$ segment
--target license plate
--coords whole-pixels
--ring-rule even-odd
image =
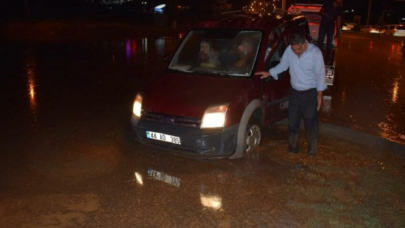
[[[180,137],[169,135],[161,133],[149,131],[146,131],[146,134],[147,138],[157,140],[171,143],[181,145]]]

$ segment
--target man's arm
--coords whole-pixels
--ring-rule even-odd
[[[324,61],[323,58],[322,53],[319,49],[316,53],[314,60],[315,62],[315,72],[317,84],[317,89],[318,93],[317,100],[318,101],[317,110],[319,111],[321,106],[322,100],[323,91],[327,88],[326,82],[325,67]]]
[[[289,60],[287,52],[292,50],[290,50],[289,46],[284,53],[278,65],[270,69],[269,72],[264,71],[260,72],[256,72],[255,75],[261,75],[261,79],[267,78],[267,77],[271,76],[276,80],[278,80],[278,74],[285,71],[289,68]]]
[[[285,71],[289,68],[289,54],[291,54],[292,53],[291,48],[292,47],[288,46],[283,54],[282,59],[281,57],[280,63],[276,66],[270,69],[269,71],[273,78],[277,80],[278,80],[278,74],[279,74]]]

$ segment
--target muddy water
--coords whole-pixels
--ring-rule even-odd
[[[315,225],[323,227],[362,226],[374,227],[368,223],[371,217],[375,228],[389,224],[394,227],[403,227],[404,220],[397,211],[403,211],[403,167],[400,158],[360,147],[341,140],[331,139],[321,134],[318,158],[311,159],[302,151],[296,155],[287,154],[286,129],[270,129],[266,131],[262,145],[257,152],[239,160],[202,161],[175,156],[134,142],[128,130],[131,106],[136,91],[152,81],[165,64],[164,53],[172,53],[178,43],[179,37],[126,39],[116,42],[66,43],[1,43],[0,111],[0,227],[310,227]],[[383,77],[376,75],[364,85],[361,78],[370,78],[363,74],[354,75],[353,71],[375,74],[376,70],[365,63],[360,67],[351,63],[369,49],[352,49],[353,42],[364,43],[359,37],[342,37],[342,47],[339,51],[339,77],[334,88],[328,92],[322,116],[323,120],[378,134],[385,133],[378,127],[380,122],[388,122],[396,132],[388,132],[387,138],[401,133],[399,114],[403,97],[400,78],[394,75],[401,69],[399,65]],[[389,44],[382,42],[375,61],[392,67],[397,66],[381,55],[390,55]],[[392,81],[399,78],[396,92],[392,92]],[[387,121],[386,113],[393,113],[392,123]],[[401,63],[399,57],[392,53],[397,64]],[[372,194],[364,189],[373,189]],[[363,57],[372,58],[368,53]],[[303,151],[306,145],[301,142]],[[309,213],[318,215],[308,217]]]
[[[405,60],[401,53],[401,44],[398,39],[390,39],[389,37],[355,34],[346,34],[341,37],[338,48],[336,64],[337,73],[335,85],[330,90],[326,92],[325,101],[325,105],[321,116],[323,121],[345,126],[365,132],[371,133],[396,142],[405,143],[405,122],[403,117],[405,116]]]
[[[114,100],[116,105],[125,101],[127,106],[131,102],[133,94],[156,76],[166,64],[164,57],[173,53],[183,34],[177,34],[170,37],[125,39],[119,41],[74,43],[17,43],[3,42],[1,50],[2,56],[1,66],[2,70],[1,79],[2,103],[13,103],[12,107],[7,107],[1,115],[7,119],[20,119],[15,125],[11,120],[11,131],[19,132],[23,128],[27,131],[35,128],[41,118],[54,119],[68,114],[72,107],[78,108],[75,113],[92,112],[82,108],[102,103],[100,93],[105,95],[104,99]],[[347,127],[377,135],[396,142],[405,143],[405,121],[403,121],[405,100],[404,81],[405,61],[400,52],[400,43],[395,40],[389,40],[382,37],[353,34],[343,34],[340,40],[336,58],[336,82],[325,94],[321,117],[322,121]],[[26,129],[25,124],[31,125],[32,129]]]

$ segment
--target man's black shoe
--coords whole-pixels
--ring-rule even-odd
[[[298,149],[292,150],[294,149],[289,149],[289,153],[292,154],[297,154],[298,153]]]
[[[315,152],[307,152],[307,155],[310,157],[316,157],[317,153]]]

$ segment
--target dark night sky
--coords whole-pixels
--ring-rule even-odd
[[[79,6],[86,0],[9,0],[4,2],[0,8],[0,18],[9,15],[22,14],[24,2],[25,1],[34,6],[36,5],[40,7],[53,5],[53,8],[67,4],[71,6],[74,5]],[[375,23],[385,10],[388,10],[389,14],[397,18],[405,18],[405,0],[396,1],[394,0],[372,0],[371,23]],[[343,0],[343,10],[351,10],[343,16],[345,17],[343,18],[352,19],[354,15],[361,15],[363,23],[366,20],[367,16],[369,0]],[[287,0],[287,7],[293,3],[322,3],[323,0]],[[236,7],[241,7],[250,3],[250,0],[227,0]],[[175,1],[201,4],[201,1],[208,2],[216,0],[165,0],[168,1]],[[354,13],[350,12],[353,8]],[[280,8],[281,6],[281,0],[280,1]],[[150,3],[153,0],[149,0]]]

